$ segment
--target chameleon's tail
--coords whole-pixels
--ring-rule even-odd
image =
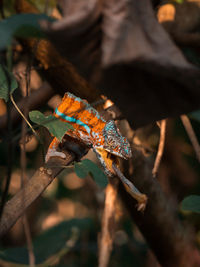
[[[115,164],[114,162],[112,165],[113,169],[118,177],[119,177],[124,186],[126,190],[131,196],[137,200],[138,204],[137,209],[140,211],[144,211],[145,208],[147,203],[147,199],[148,199],[146,195],[141,193],[123,174],[118,168]]]

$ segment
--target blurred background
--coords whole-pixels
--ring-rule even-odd
[[[144,170],[148,168],[150,175],[148,179],[152,186],[148,192],[144,176],[136,174],[136,186],[150,198],[146,210],[135,217],[136,203],[127,201],[123,196],[123,188],[116,189],[119,194],[115,201],[114,214],[115,220],[110,227],[114,229],[111,240],[111,250],[108,246],[109,258],[108,266],[134,266],[138,267],[175,266],[199,266],[200,260],[199,248],[200,244],[200,202],[199,198],[200,184],[199,146],[195,148],[179,115],[187,112],[180,110],[174,113],[176,118],[171,118],[171,108],[167,117],[167,113],[158,111],[159,116],[145,111],[139,116],[142,127],[133,129],[130,121],[121,110],[116,122],[121,132],[128,138],[136,158],[139,152],[145,160]],[[36,199],[27,210],[26,217],[20,218],[15,224],[0,240],[0,266],[98,266],[99,247],[101,247],[102,229],[103,223],[102,218],[105,211],[105,189],[100,188],[89,174],[85,179],[78,178],[72,166],[68,166],[52,182],[41,196]],[[70,55],[74,58],[73,65],[80,67],[79,72],[62,56],[62,47],[58,45],[59,55],[49,41],[58,38],[58,44],[63,33],[57,24],[53,29],[44,28],[49,35],[47,39],[32,39],[39,34],[31,32],[33,25],[29,28],[24,26],[12,34],[12,43],[1,49],[1,66],[5,65],[14,76],[18,87],[13,94],[15,101],[20,109],[27,115],[29,110],[38,110],[47,116],[61,103],[62,96],[68,90],[95,105],[95,100],[102,98],[107,100],[96,108],[101,112],[114,104],[121,108],[105,91],[98,93],[95,86],[100,76],[98,69],[99,52],[95,52],[96,47],[89,48],[94,52],[95,60],[89,57],[87,61],[75,64],[77,60],[73,54],[73,48]],[[42,141],[42,145],[28,127],[23,126],[21,118],[10,101],[6,102],[2,92],[4,86],[0,87],[0,174],[0,193],[2,198],[8,179],[8,168],[11,170],[9,189],[6,196],[6,201],[13,197],[44,163],[44,156],[52,138],[47,128],[31,123]],[[150,1],[153,14],[179,50],[184,59],[198,74],[200,37],[199,33],[200,19],[200,1],[196,0],[180,1]],[[7,23],[7,19],[22,13],[46,14],[59,20],[65,25],[65,14],[70,1],[42,0],[30,1],[0,0],[0,35],[3,41],[6,22],[11,33],[15,25]],[[159,145],[161,133],[161,125],[158,120],[166,121],[164,149],[156,177],[151,176]],[[200,112],[196,108],[186,108],[192,128],[198,142],[200,141]],[[177,233],[177,246],[183,243],[182,255],[186,246],[189,255],[196,260],[181,265],[182,257],[178,251],[174,240],[170,241],[171,228]],[[139,167],[130,161],[122,168],[134,182],[134,176]],[[93,161],[101,168],[95,155],[91,150],[83,157]],[[10,135],[6,117],[10,109],[10,121],[12,121],[12,134]],[[185,93],[184,97],[192,102],[194,95]],[[163,243],[160,253],[153,243]],[[88,35],[82,35],[81,42],[87,42]],[[168,224],[169,216],[177,218]],[[9,168],[8,160],[12,154],[12,162]],[[113,98],[122,101],[117,93]],[[99,1],[90,1],[90,6],[94,5]],[[90,63],[93,67],[89,78]],[[130,102],[126,106],[130,113]],[[159,196],[163,204],[159,207]],[[135,113],[128,116],[138,117]],[[71,42],[75,52],[77,48]],[[12,149],[7,149],[12,142]],[[114,5],[114,1],[110,1],[110,5]],[[194,196],[188,200],[186,196]],[[133,0],[132,5],[138,5]],[[56,35],[60,30],[62,35]],[[164,220],[167,225],[161,225]],[[96,32],[92,36],[95,40]],[[3,76],[0,71],[1,81]],[[80,6],[85,4],[78,2]],[[169,72],[169,80],[172,79]]]

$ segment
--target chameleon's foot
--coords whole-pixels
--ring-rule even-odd
[[[59,157],[65,159],[66,157],[65,153],[57,151],[56,149],[49,149],[45,157],[45,162],[47,163],[48,160],[52,157]]]
[[[138,194],[137,197],[133,197],[138,201],[138,204],[136,206],[138,211],[144,212],[144,211],[146,207],[147,201],[148,200],[146,195],[144,194]]]

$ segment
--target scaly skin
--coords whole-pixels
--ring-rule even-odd
[[[105,172],[111,177],[114,173],[112,166],[113,159],[117,161],[117,157],[121,157],[127,159],[132,156],[130,146],[127,140],[120,133],[113,120],[107,122],[103,119],[95,109],[89,105],[86,101],[79,98],[70,93],[66,93],[63,98],[61,103],[55,111],[53,115],[61,120],[69,123],[73,126],[74,130],[68,130],[66,134],[81,141],[89,147],[92,147],[104,168]],[[59,156],[65,159],[65,154],[58,151],[59,144],[60,144],[59,140],[55,137],[51,143],[48,150],[46,157],[46,161],[53,156]],[[110,154],[114,155],[116,156],[111,157]]]
[[[146,195],[139,192],[137,188],[120,172],[118,158],[121,157],[127,159],[132,156],[130,146],[126,138],[122,137],[118,129],[112,120],[106,122],[93,107],[90,106],[86,101],[79,98],[70,93],[66,93],[62,100],[62,102],[54,112],[54,116],[61,120],[69,123],[73,126],[73,130],[68,130],[65,134],[73,138],[74,138],[89,147],[91,147],[99,159],[107,175],[110,176],[117,175],[124,185],[128,193],[137,200],[138,204],[137,206],[138,210],[142,211],[146,208],[147,199]],[[59,151],[60,142],[55,136],[49,147],[46,157],[46,162],[51,157],[56,156],[65,158],[65,154]],[[65,135],[62,141],[65,142]]]

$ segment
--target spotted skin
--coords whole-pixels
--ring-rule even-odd
[[[79,98],[70,93],[66,93],[63,98],[61,104],[55,109],[54,116],[61,120],[69,123],[73,126],[73,130],[67,130],[66,134],[81,141],[89,147],[92,147],[103,166],[105,171],[109,176],[113,176],[112,164],[112,160],[108,156],[108,152],[116,156],[121,157],[127,159],[131,157],[131,151],[130,146],[126,138],[122,136],[115,124],[112,120],[106,122],[93,107],[90,106],[86,101]],[[59,156],[65,159],[65,154],[58,151],[60,141],[55,137],[51,143],[48,150],[46,157],[46,161],[53,156]]]

